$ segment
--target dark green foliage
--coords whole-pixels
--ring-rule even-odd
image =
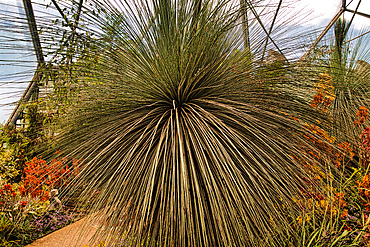
[[[0,215],[0,246],[7,247],[13,247],[24,246],[29,243],[30,243],[35,239],[31,236],[34,229],[30,223],[29,219],[25,220],[21,222],[14,222],[9,220],[9,217],[12,217],[12,215],[9,216],[7,213],[1,212]]]
[[[23,128],[17,128],[13,125],[1,126],[0,131],[0,177],[4,180],[10,182],[18,182],[23,174],[25,162],[33,158],[37,153],[38,146],[47,139],[43,129],[43,125],[44,115],[39,111],[37,103],[30,103],[27,107],[24,124]]]
[[[25,132],[21,130],[16,130],[14,127],[8,126],[1,128],[0,137],[1,144],[0,149],[0,176],[2,180],[13,182],[15,181],[19,181],[22,175],[25,162],[27,158],[27,152],[29,149],[31,140],[26,136]]]

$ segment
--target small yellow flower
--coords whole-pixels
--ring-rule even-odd
[[[306,220],[307,222],[311,220],[310,216],[307,214],[306,216]]]
[[[298,216],[296,220],[299,222],[300,225],[303,221],[302,217],[300,216]]]

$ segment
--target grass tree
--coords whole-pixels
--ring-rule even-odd
[[[300,212],[301,193],[310,186],[307,182],[316,175],[313,171],[326,172],[326,166],[301,151],[309,149],[320,151],[306,139],[302,123],[311,123],[323,118],[322,114],[312,109],[307,100],[312,94],[311,85],[305,85],[291,73],[275,78],[256,71],[261,62],[261,53],[252,49],[261,45],[250,43],[251,50],[242,48],[244,40],[240,9],[235,1],[177,1],[155,0],[125,1],[91,1],[83,5],[80,20],[85,26],[71,28],[67,22],[63,27],[63,36],[51,62],[59,62],[61,70],[66,63],[65,75],[69,82],[62,85],[73,91],[74,98],[61,114],[55,149],[81,160],[81,172],[65,193],[66,198],[78,190],[81,200],[92,217],[99,217],[102,227],[97,239],[115,242],[128,237],[133,245],[166,246],[280,246],[286,236],[297,237],[291,227]],[[266,35],[262,32],[255,32],[261,36],[251,37],[251,42],[265,43]],[[303,163],[312,165],[316,169],[309,170]],[[270,87],[269,79],[274,81],[274,87]]]
[[[368,45],[368,40],[361,37],[352,39],[354,32],[350,28],[350,23],[342,19],[338,19],[333,28],[333,34],[326,42],[330,45],[324,45],[320,48],[316,48],[316,53],[310,54],[315,58],[307,60],[310,65],[304,64],[304,69],[308,69],[315,72],[311,78],[316,78],[315,83],[316,96],[311,104],[324,114],[327,114],[331,119],[330,129],[332,135],[336,137],[338,142],[348,142],[355,146],[357,145],[359,136],[363,130],[366,118],[366,108],[369,104],[369,67],[367,62],[369,58]]]
[[[348,43],[346,40],[350,40],[352,35],[348,32],[350,23],[345,20],[339,19],[334,27],[334,43],[332,46],[328,71],[331,76],[331,85],[334,89],[334,99],[330,111],[330,113],[333,118],[335,134],[343,141],[348,141],[356,145],[359,137],[363,129],[363,122],[361,122],[361,107],[368,107],[369,103],[369,89],[370,83],[368,74],[369,68],[364,67],[361,69],[361,64],[368,60],[370,54],[368,51],[368,40],[361,38]]]

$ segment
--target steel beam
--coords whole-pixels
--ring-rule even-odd
[[[7,122],[6,121],[6,125],[16,125],[16,121],[18,120],[19,116],[23,110],[21,105],[27,102],[31,97],[33,93],[35,93],[34,89],[36,88],[38,89],[37,85],[41,78],[41,72],[37,72],[37,70],[33,78],[25,91],[22,96],[17,105],[10,116]]]
[[[269,35],[271,35],[272,30],[276,20],[278,13],[278,12],[280,9],[282,2],[282,0],[280,0],[274,16],[274,18],[270,27],[269,31]],[[262,59],[261,60],[263,61],[265,54],[268,43],[268,37],[266,37],[266,40],[262,56]]]
[[[326,27],[320,35],[310,47],[306,53],[301,57],[301,60],[304,60],[307,55],[312,51],[325,35],[335,23],[339,18],[341,14],[343,14],[346,9],[342,7],[338,13],[336,15]]]
[[[59,6],[56,1],[57,0],[52,0],[52,2],[60,14],[63,18],[67,25],[70,26],[70,27],[73,31],[73,28],[68,19]]]
[[[348,9],[345,10],[352,13],[356,13],[358,15],[368,18],[370,18],[370,15],[368,14],[367,14],[360,12]]]
[[[39,65],[43,64],[44,62],[44,57],[43,55],[39,37],[36,23],[33,10],[31,1],[29,0],[23,0],[23,3],[26,15],[28,21],[28,25],[30,30],[31,35],[33,44],[37,59]]]
[[[249,30],[248,16],[247,11],[246,0],[240,0],[240,4],[242,19],[242,24],[244,43],[244,49],[250,51],[250,47]]]
[[[356,39],[361,37],[369,33],[370,33],[370,31],[366,31],[368,32],[362,33],[362,34],[355,37],[351,39],[344,42],[344,44],[345,44]]]
[[[347,34],[350,27],[357,12],[362,0],[359,0],[358,4],[354,12],[353,13],[352,17],[344,33],[344,37],[346,37]]]
[[[258,14],[254,8],[253,3],[252,4],[251,0],[246,1],[246,2],[249,8],[251,9],[252,13],[255,17],[260,25],[267,36],[267,37],[273,44],[280,54],[284,55],[280,48],[277,45],[270,35],[268,31],[266,29],[263,23]],[[287,62],[289,61],[285,58]]]
[[[33,45],[37,59],[38,65],[34,76],[12,113],[7,122],[6,125],[16,125],[16,121],[17,121],[22,111],[22,104],[26,103],[30,99],[33,94],[38,95],[38,83],[41,77],[41,73],[39,70],[45,63],[41,45],[39,37],[36,23],[33,10],[31,0],[23,0],[23,3],[26,15],[31,36]]]

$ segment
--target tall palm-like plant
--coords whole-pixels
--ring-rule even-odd
[[[77,179],[70,185],[66,198],[75,191],[82,191],[80,197],[93,217],[99,216],[104,226],[98,238],[113,242],[130,235],[133,245],[168,246],[243,246],[278,245],[285,234],[293,234],[289,227],[297,216],[302,192],[313,174],[306,169],[301,162],[315,166],[322,173],[326,167],[302,153],[302,148],[316,149],[305,138],[301,122],[313,122],[319,118],[306,101],[311,89],[295,79],[293,74],[274,80],[274,88],[270,88],[261,74],[255,79],[254,63],[249,50],[240,51],[244,39],[240,22],[240,8],[232,1],[192,1],[142,0],[138,1],[92,1],[83,8],[80,21],[85,21],[85,28],[68,30],[68,26],[63,27],[67,37],[73,37],[73,43],[63,39],[61,43],[70,45],[63,54],[63,47],[58,47],[54,57],[66,55],[68,60],[61,59],[61,64],[66,62],[66,77],[79,86],[69,107],[61,117],[61,124],[55,148],[81,160],[82,169]],[[79,42],[84,49],[82,54],[72,46]],[[95,37],[85,36],[82,31],[90,31]],[[258,62],[260,54],[252,54]],[[86,54],[86,47],[94,47]],[[264,42],[266,38],[263,34],[260,40]]]

